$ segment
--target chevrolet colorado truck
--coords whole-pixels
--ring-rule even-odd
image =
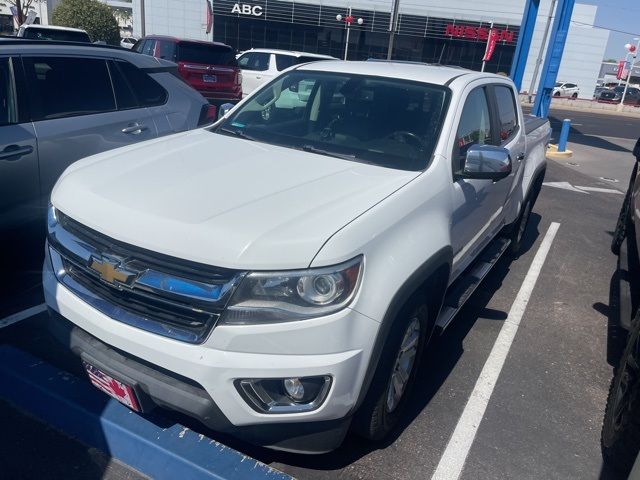
[[[53,333],[81,357],[92,384],[141,413],[159,406],[187,414],[211,428],[271,448],[318,454],[338,447],[349,429],[373,441],[385,438],[402,414],[422,355],[433,333],[444,329],[504,252],[516,254],[545,173],[545,152],[551,131],[547,120],[523,116],[513,82],[502,76],[448,67],[406,63],[328,61],[294,66],[244,99],[211,126],[95,155],[69,166],[52,192],[43,280]]]

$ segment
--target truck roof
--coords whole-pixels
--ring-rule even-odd
[[[398,78],[447,86],[455,79],[462,76],[471,75],[477,78],[494,77],[504,80],[508,77],[487,73],[483,73],[456,67],[413,62],[391,61],[343,61],[339,60],[331,61],[326,61],[302,65],[297,69],[367,75],[394,78]]]

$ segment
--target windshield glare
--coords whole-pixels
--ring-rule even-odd
[[[445,87],[418,82],[360,75],[296,70],[282,75],[263,88],[214,130],[221,134],[243,136],[262,142],[404,170],[423,170],[431,158],[437,141],[450,91]]]

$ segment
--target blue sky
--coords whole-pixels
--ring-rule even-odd
[[[640,36],[640,0],[576,0],[576,3],[591,4],[599,6],[595,21],[595,25],[631,33],[622,33],[611,31],[609,37],[609,41],[605,54],[605,58],[623,59],[626,52],[623,46],[627,43],[635,43],[632,38]]]

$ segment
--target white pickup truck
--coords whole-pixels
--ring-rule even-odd
[[[102,153],[72,164],[52,192],[43,280],[53,333],[81,357],[92,383],[133,409],[144,412],[160,406],[194,416],[207,426],[267,447],[300,452],[326,452],[340,445],[350,427],[368,439],[380,440],[392,430],[403,410],[423,352],[434,332],[444,329],[503,252],[516,253],[545,173],[545,150],[551,133],[548,121],[523,116],[514,84],[506,77],[454,68],[407,63],[326,61],[291,68],[249,96],[212,126]]]

